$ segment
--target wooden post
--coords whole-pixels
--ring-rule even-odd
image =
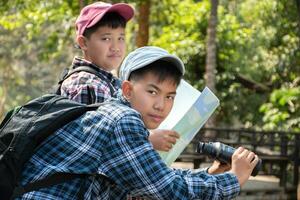
[[[294,156],[294,178],[293,183],[294,181],[294,186],[297,186],[297,199],[300,200],[300,190],[299,173],[299,151],[300,139],[299,135],[295,135],[295,141],[294,145],[295,143]]]
[[[287,178],[287,174],[286,170],[287,166],[287,162],[280,162],[280,169],[281,173],[280,178],[280,186],[285,188],[286,186]],[[287,156],[287,135],[286,137],[285,133],[281,133],[281,156]]]

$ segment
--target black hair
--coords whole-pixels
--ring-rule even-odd
[[[182,74],[178,68],[171,62],[163,60],[158,60],[154,62],[153,62],[142,68],[136,70],[132,72],[131,73],[128,79],[129,80],[133,80],[137,81],[141,79],[146,75],[144,74],[150,73],[154,74],[158,79],[159,82],[162,82],[169,78],[174,82],[174,84],[178,86],[183,75]]]
[[[93,26],[86,29],[85,30],[83,34],[83,36],[87,37],[88,38],[90,37],[92,33],[96,32],[99,27],[102,27],[107,26],[114,29],[121,27],[124,28],[126,27],[126,22],[125,18],[120,15],[119,13],[115,12],[108,12],[94,25]]]

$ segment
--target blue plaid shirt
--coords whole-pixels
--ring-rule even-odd
[[[235,175],[230,173],[226,173],[217,175],[209,175],[205,171],[177,170],[168,168],[161,159],[148,140],[148,130],[146,129],[139,113],[131,109],[127,101],[119,95],[117,99],[111,99],[97,110],[88,112],[82,116],[66,125],[57,131],[41,144],[37,151],[26,164],[22,174],[22,185],[37,180],[42,179],[54,173],[59,172],[101,174],[105,174],[114,184],[101,178],[91,177],[84,179],[75,179],[60,184],[24,194],[20,199],[48,199],[52,200],[65,199],[76,199],[81,184],[84,183],[85,190],[84,199],[99,199],[103,200],[110,199],[114,200],[125,199],[128,194],[142,196],[149,199],[177,199],[181,200],[190,199],[231,199],[239,194],[240,188],[238,181]]]
[[[98,70],[103,76],[107,81],[100,79],[99,77],[93,74],[86,72],[81,72],[75,73],[68,78],[62,83],[61,88],[61,95],[69,98],[70,99],[83,104],[99,103],[103,102],[108,99],[112,96],[109,86],[107,82],[108,80],[117,91],[119,89],[121,84],[119,79],[113,76],[111,73],[101,69],[96,65],[78,57],[75,57],[72,63],[72,70],[80,66],[90,66]]]

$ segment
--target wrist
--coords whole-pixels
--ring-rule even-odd
[[[210,174],[210,167],[207,167],[205,171],[206,171],[206,173]]]

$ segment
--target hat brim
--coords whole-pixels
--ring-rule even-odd
[[[152,61],[151,63],[152,63],[159,60],[163,60],[171,63],[175,65],[173,66],[177,66],[175,67],[180,71],[182,75],[186,72],[185,71],[184,65],[180,59],[174,56],[170,55],[166,56],[159,57],[158,59]],[[150,64],[149,62],[148,64]]]
[[[118,4],[114,4],[111,6],[105,11],[96,16],[86,27],[87,28],[91,27],[101,20],[101,19],[106,13],[111,12],[115,12],[121,15],[126,21],[126,22],[133,18],[134,14],[134,9],[130,5],[123,3],[116,3]]]

